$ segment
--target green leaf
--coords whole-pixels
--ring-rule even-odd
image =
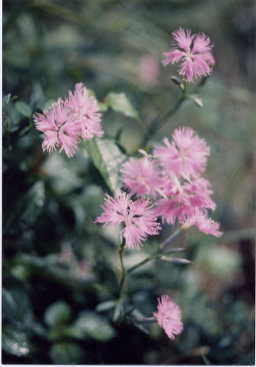
[[[16,330],[8,326],[9,327],[4,327],[3,331],[2,344],[3,350],[8,353],[16,356],[21,357],[28,355],[30,350],[28,341],[27,336],[23,331]]]
[[[19,129],[20,114],[19,113],[13,106],[14,106],[13,102],[15,98],[10,95],[12,94],[8,94],[3,97],[2,111],[3,122],[4,132],[12,133]]]
[[[84,352],[79,345],[69,342],[59,342],[61,343],[57,343],[52,346],[50,352],[50,356],[52,360],[55,364],[78,364],[82,362],[84,357]]]
[[[17,310],[17,306],[13,297],[11,293],[5,289],[3,289],[2,294],[2,299],[3,315],[3,319],[8,319],[6,320],[12,321],[15,316]]]
[[[10,103],[11,99],[11,94],[10,93],[4,96],[3,97],[3,109]]]
[[[99,139],[95,138],[87,141],[84,143],[87,151],[96,167],[100,172],[112,192],[115,192],[121,189],[121,184],[119,175],[120,167],[124,161],[125,161],[126,157],[116,145],[113,140],[107,139]]]
[[[104,112],[108,110],[109,106],[105,103],[98,102],[99,108],[101,112]]]
[[[115,336],[115,331],[107,319],[93,312],[81,312],[78,318],[72,326],[73,334],[74,337],[82,338],[90,338],[99,341],[103,341],[101,342],[107,341],[111,339]]]
[[[112,108],[112,109],[125,115],[126,116],[139,120],[139,116],[138,113],[131,103],[127,96],[123,93],[113,93],[113,92],[108,94],[105,98],[105,104]]]
[[[96,311],[101,312],[107,311],[115,307],[116,303],[116,301],[112,300],[110,301],[106,301],[101,303],[97,305],[96,310]]]
[[[4,319],[15,326],[15,328],[20,327],[24,328],[25,327],[30,327],[32,322],[34,318],[30,301],[27,294],[22,288],[18,287],[13,287],[11,291],[3,290],[3,315]]]
[[[55,303],[50,305],[47,309],[45,313],[45,321],[48,325],[52,327],[53,326],[63,324],[69,321],[71,314],[71,310],[68,304],[62,301],[59,301]]]
[[[43,182],[39,181],[33,185],[33,186],[28,193],[26,197],[26,200],[24,204],[24,207],[22,215],[22,219],[29,225],[33,225],[42,211],[45,201],[45,187]]]
[[[26,117],[31,117],[32,113],[32,111],[29,105],[24,102],[20,101],[19,101],[15,103],[15,107],[18,112],[22,115]]]

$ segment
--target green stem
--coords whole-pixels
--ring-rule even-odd
[[[123,254],[125,246],[124,240],[120,246],[118,251],[119,257],[121,268],[121,276],[119,288],[119,294],[121,297],[123,290],[126,277],[126,271],[124,265],[123,258]]]
[[[140,319],[138,319],[137,317],[136,322],[141,323],[152,323],[156,322],[156,319],[153,317],[144,317]]]
[[[173,108],[166,112],[166,114],[159,118],[160,117],[155,118],[150,124],[148,129],[144,137],[143,144],[143,146],[145,146],[151,138],[168,120],[168,119],[176,113],[186,99],[187,97],[185,92],[184,90],[182,94],[180,97],[177,101]]]
[[[142,266],[150,261],[151,261],[163,255],[165,255],[169,253],[174,252],[174,249],[167,252],[162,253],[163,248],[175,238],[182,230],[182,228],[179,228],[174,232],[165,240],[159,245],[159,249],[155,254],[151,256],[146,258],[140,262],[136,264],[127,270],[127,274],[129,274],[141,266]],[[179,251],[182,249],[178,249]]]
[[[182,230],[182,226],[181,228],[179,228],[175,231],[166,239],[159,245],[159,248],[162,249],[176,237],[178,236],[176,235],[179,235]]]
[[[139,267],[154,259],[158,257],[158,255],[153,255],[155,256],[148,257],[143,260],[140,262],[136,264],[130,268],[128,269],[127,273],[129,274],[135,270]]]
[[[121,276],[119,286],[119,294],[118,298],[114,312],[113,320],[116,321],[119,317],[121,309],[121,307],[123,299],[124,288],[126,277],[126,270],[124,265],[123,256],[124,251],[125,247],[125,243],[123,239],[118,251],[119,259],[121,267]]]

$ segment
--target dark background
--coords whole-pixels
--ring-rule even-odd
[[[256,221],[256,182],[255,147],[256,126],[255,91],[256,76],[255,59],[256,10],[255,1],[239,0],[135,0],[131,1],[103,0],[29,0],[4,1],[3,6],[3,103],[3,340],[3,363],[33,363],[78,364],[254,364],[254,269]],[[100,209],[107,186],[82,149],[71,160],[58,153],[42,154],[40,134],[33,127],[32,115],[66,93],[77,82],[83,81],[87,87],[94,90],[99,100],[103,100],[109,91],[125,92],[141,116],[142,124],[131,118],[109,111],[104,114],[103,124],[106,135],[115,137],[118,132],[120,146],[130,154],[135,153],[140,145],[149,121],[168,110],[178,97],[178,90],[169,77],[177,71],[175,67],[161,65],[162,53],[170,48],[170,33],[180,26],[208,34],[214,44],[216,63],[213,74],[200,92],[205,107],[200,109],[191,101],[187,102],[158,134],[156,141],[165,135],[169,136],[177,125],[191,126],[208,141],[211,151],[207,174],[213,185],[217,207],[214,218],[220,222],[224,235],[219,239],[192,230],[177,239],[174,246],[186,246],[185,257],[192,261],[191,265],[172,264],[155,262],[135,273],[129,284],[129,291],[135,306],[149,317],[156,308],[156,295],[169,293],[183,310],[184,332],[172,343],[157,326],[152,326],[149,336],[134,325],[126,323],[113,324],[109,310],[99,312],[97,305],[116,296],[117,289],[116,270],[116,235],[92,223]],[[127,252],[126,264],[139,262],[150,250],[150,245],[145,245],[144,250]]]

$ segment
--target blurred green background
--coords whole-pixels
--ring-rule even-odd
[[[3,122],[3,311],[2,358],[4,363],[39,364],[217,364],[254,364],[254,273],[256,218],[256,119],[255,96],[256,74],[255,60],[256,16],[255,1],[239,0],[65,0],[5,0],[3,6]],[[106,185],[82,148],[72,160],[59,153],[42,154],[40,134],[33,127],[32,115],[51,103],[80,81],[93,90],[100,101],[110,92],[124,92],[140,115],[140,121],[109,110],[104,114],[103,125],[107,136],[118,137],[120,146],[129,154],[135,154],[150,121],[170,108],[179,96],[178,88],[171,81],[171,76],[177,72],[175,67],[161,67],[162,53],[170,48],[170,33],[180,26],[208,34],[213,41],[216,64],[214,72],[200,92],[205,107],[200,108],[188,100],[159,132],[155,140],[170,135],[176,126],[191,126],[208,141],[212,152],[207,171],[214,188],[217,207],[214,217],[220,221],[224,236],[218,240],[192,230],[177,239],[174,246],[186,246],[185,257],[193,262],[189,265],[153,262],[135,273],[129,283],[130,297],[138,310],[149,316],[155,311],[157,295],[169,293],[183,310],[184,332],[173,342],[155,325],[150,328],[150,335],[131,323],[112,323],[110,310],[98,305],[117,296],[117,267],[116,248],[118,244],[116,233],[101,228],[92,222],[100,212]],[[155,242],[145,245],[141,251],[127,251],[125,264],[133,264],[147,256]],[[171,231],[167,227],[163,237]]]

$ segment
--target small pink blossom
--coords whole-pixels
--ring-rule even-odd
[[[160,198],[156,203],[156,214],[162,217],[163,220],[171,224],[183,224],[184,221],[188,223],[190,217],[194,217],[195,213],[195,210],[201,209],[205,211],[208,209],[214,210],[216,206],[215,202],[212,200],[211,196],[213,193],[209,181],[202,177],[197,178],[191,181],[186,181],[181,183],[175,175],[172,179],[167,177],[165,179],[162,191],[163,193],[163,198]],[[202,227],[198,225],[200,231]],[[194,221],[191,225],[195,225]]]
[[[165,57],[162,64],[166,65],[172,63],[181,62],[179,73],[183,76],[190,82],[199,77],[209,75],[211,72],[215,62],[212,53],[212,45],[210,40],[204,33],[196,34],[192,35],[190,30],[185,30],[181,28],[180,29],[172,33],[174,40],[174,47],[168,52],[163,53]]]
[[[163,328],[167,335],[170,339],[174,340],[176,336],[180,334],[183,330],[183,324],[181,320],[181,311],[178,305],[174,303],[168,295],[164,295],[158,298],[157,312],[153,314],[157,321],[160,327]]]
[[[197,135],[194,130],[190,128],[183,127],[175,129],[175,130],[172,136],[173,140],[171,144],[167,137],[163,141],[165,146],[157,146],[154,151],[154,156],[159,159],[165,169],[176,175],[187,179],[196,177],[203,173],[206,167],[207,159],[210,153],[210,150],[206,142]]]
[[[85,86],[81,83],[76,83],[74,92],[69,91],[68,97],[65,101],[65,106],[69,109],[73,119],[79,123],[81,128],[81,134],[82,138],[86,139],[90,139],[95,136],[99,137],[103,136],[103,132],[101,124],[101,114],[99,110],[98,102],[94,96],[88,94],[88,91]]]
[[[159,170],[154,161],[148,158],[144,157],[138,159],[132,158],[127,161],[122,167],[121,172],[122,172],[124,185],[134,194],[144,195],[146,194],[151,195],[155,195],[155,189],[160,185],[161,181],[160,174]]]
[[[206,179],[202,177],[195,179],[194,180],[183,185],[183,188],[184,192],[187,196],[187,201],[191,207],[196,208],[194,207],[201,208],[202,208],[214,210],[216,206],[215,202],[210,198],[213,193],[210,182]]]
[[[213,235],[214,236],[218,237],[222,236],[223,233],[219,231],[219,223],[216,222],[207,216],[207,214],[205,211],[196,209],[194,212],[194,214],[190,216],[184,221],[183,226],[183,227],[188,228],[192,226],[197,226],[200,231],[204,233]]]
[[[36,128],[44,134],[44,139],[42,145],[43,150],[49,152],[53,151],[57,149],[60,151],[64,150],[68,157],[73,156],[76,150],[80,135],[80,127],[73,119],[65,105],[63,100],[61,98],[47,110],[42,113],[40,113],[35,116]]]
[[[157,222],[157,218],[155,214],[155,210],[150,205],[149,201],[142,199],[132,201],[126,193],[122,193],[115,198],[113,198],[106,194],[105,202],[103,206],[103,213],[95,221],[99,223],[114,224],[122,224],[122,234],[125,239],[128,248],[138,248],[141,244],[149,236],[158,234],[160,230],[160,226]]]

